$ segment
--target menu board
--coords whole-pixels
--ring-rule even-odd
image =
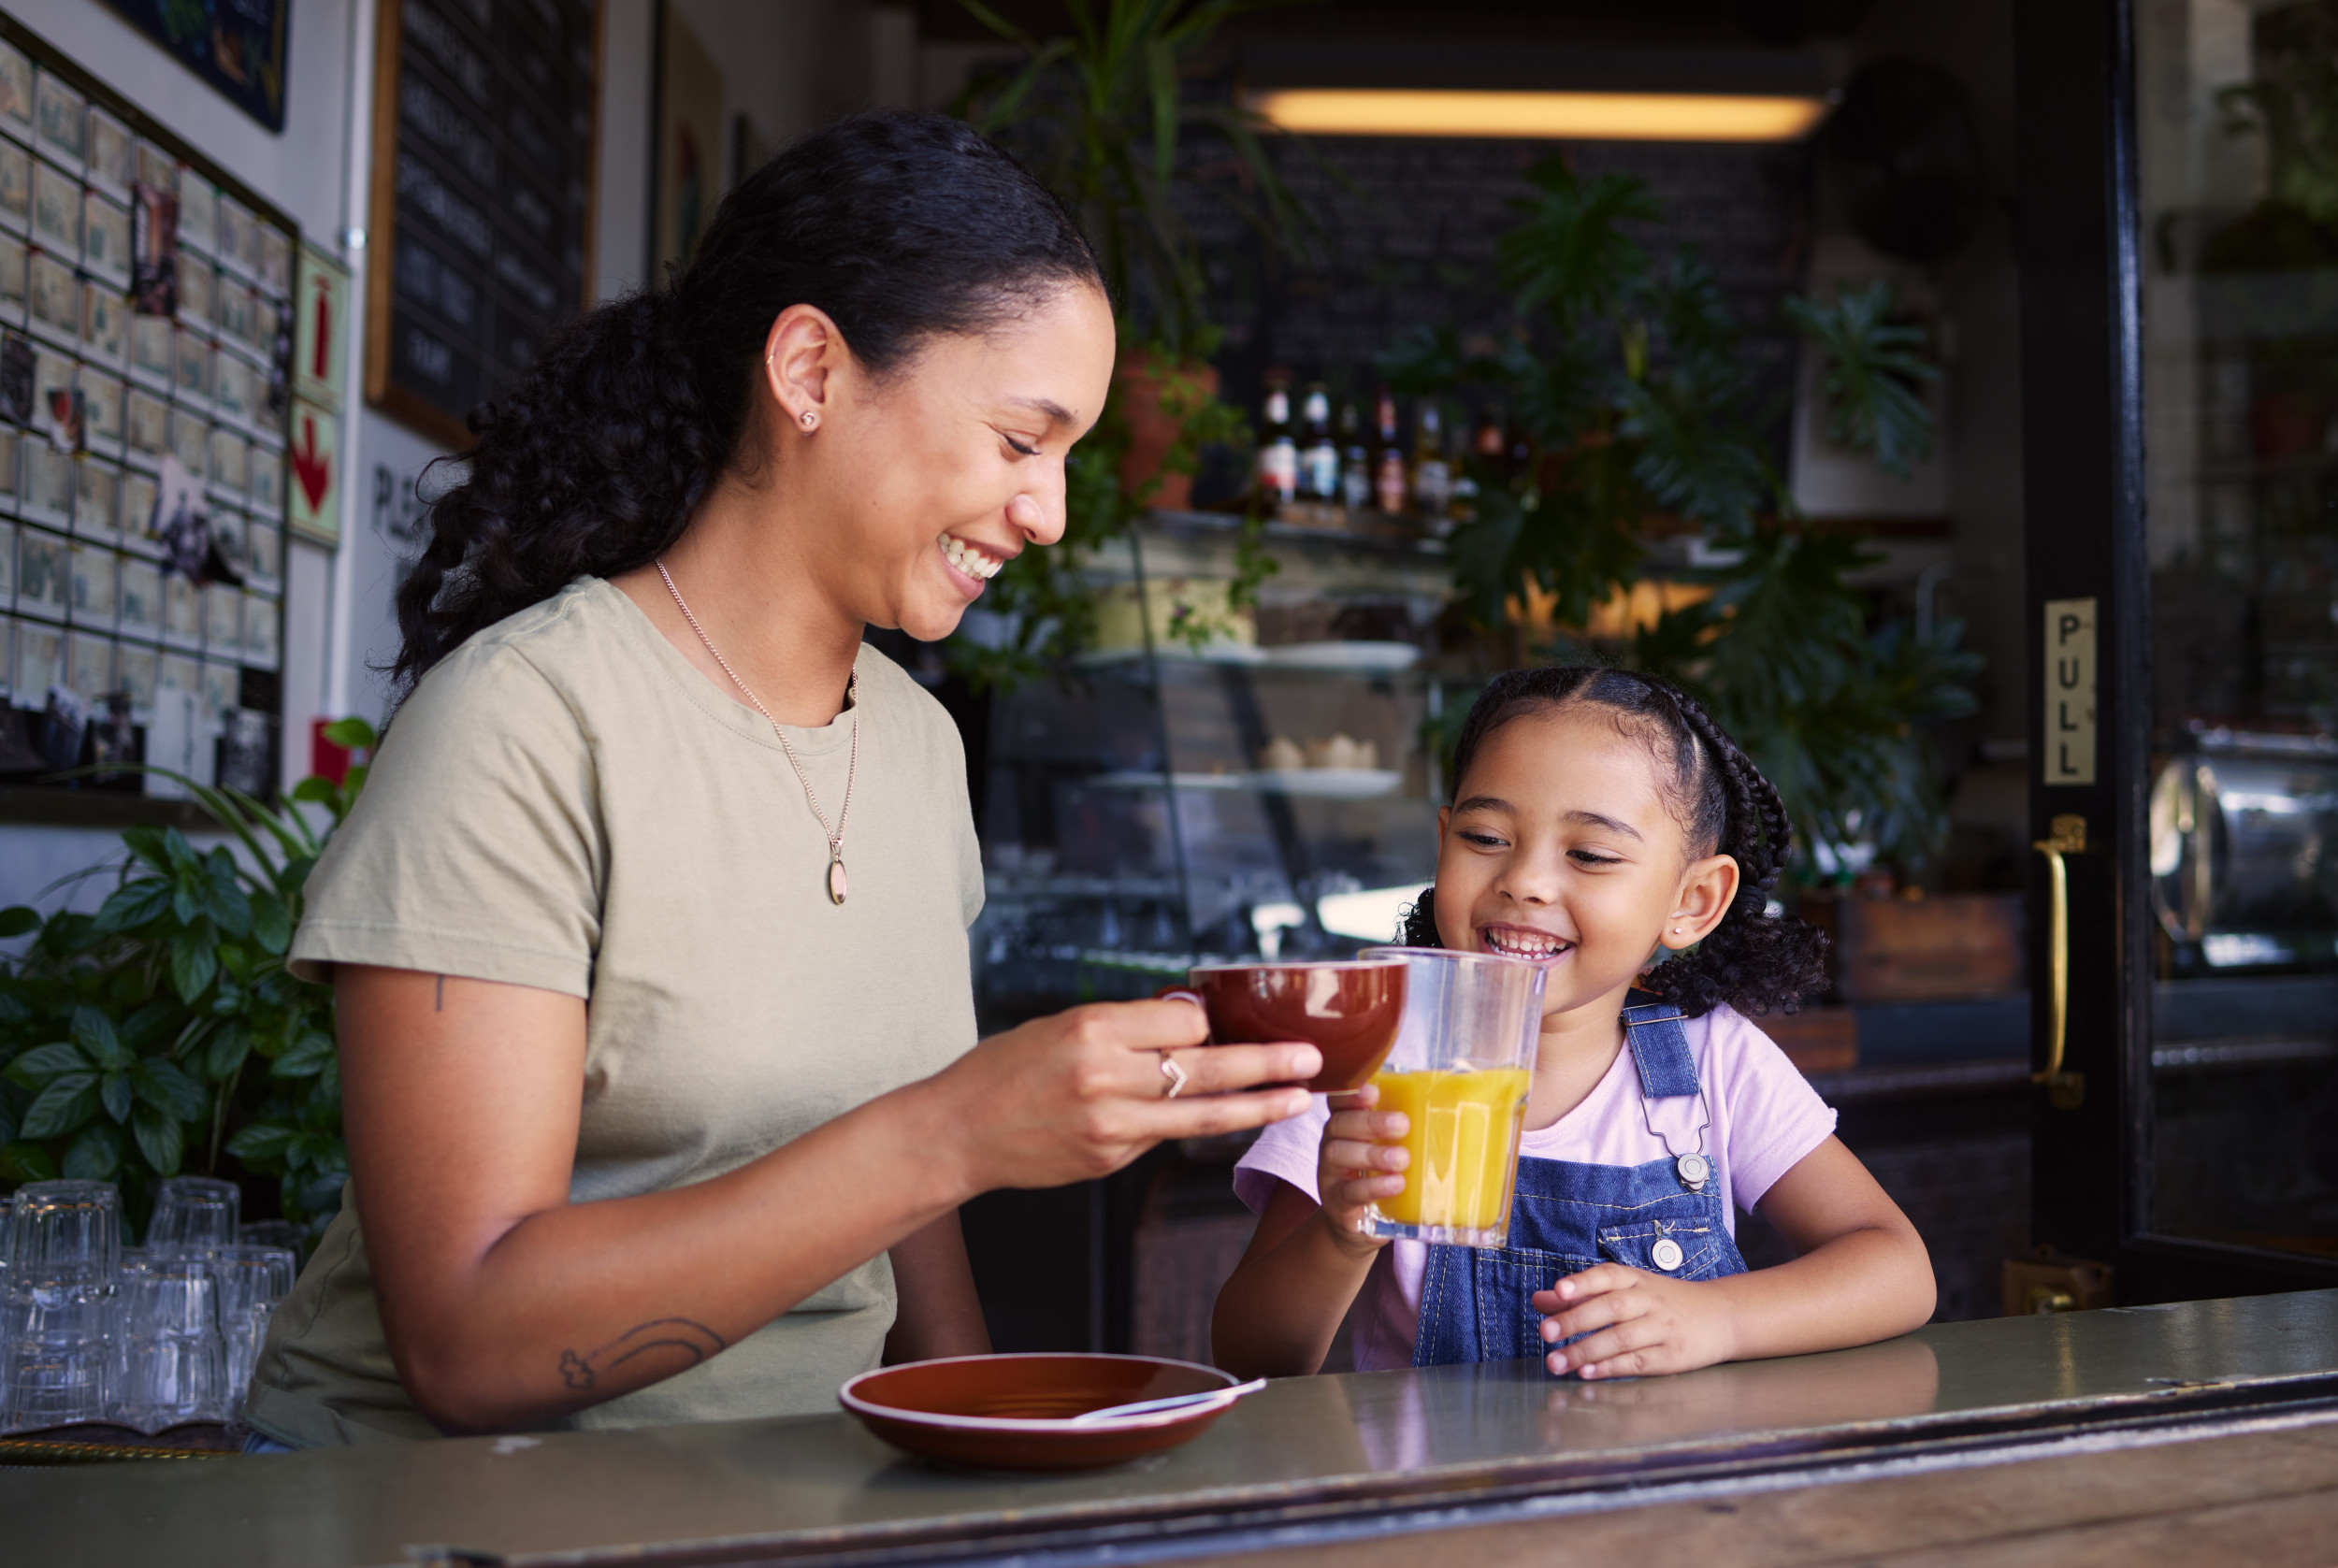
[[[499,394],[527,367],[545,333],[587,302],[597,65],[597,0],[382,0],[380,21],[366,363],[368,401],[450,446],[469,444],[466,416],[476,405]]]

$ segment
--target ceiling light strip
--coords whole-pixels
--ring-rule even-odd
[[[1827,106],[1818,97],[1667,94],[1337,89],[1276,89],[1250,94],[1250,105],[1279,129],[1320,136],[1388,136],[1724,142],[1781,142],[1800,139],[1814,128]]]

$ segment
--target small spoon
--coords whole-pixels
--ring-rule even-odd
[[[1206,1391],[1109,1406],[1086,1412],[1072,1418],[1074,1424],[1090,1424],[1110,1419],[1183,1408],[1224,1399],[1230,1402],[1258,1391],[1265,1386],[1266,1379],[1262,1377],[1240,1385]]]

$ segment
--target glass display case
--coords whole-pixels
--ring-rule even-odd
[[[1201,513],[1154,513],[1090,568],[1099,621],[1093,651],[1055,676],[998,696],[991,708],[981,811],[989,903],[974,936],[978,989],[987,1016],[1026,1015],[1081,1000],[1145,996],[1205,957],[1343,953],[1393,937],[1404,907],[1433,877],[1439,781],[1433,736],[1450,702],[1471,695],[1467,673],[1437,662],[1433,628],[1449,595],[1447,563],[1435,540],[1383,540],[1275,526],[1267,545],[1277,565],[1250,607],[1229,607],[1236,567],[1234,519]]]

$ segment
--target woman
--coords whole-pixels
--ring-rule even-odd
[[[354,813],[314,871],[294,967],[335,985],[352,1179],[339,1215],[272,1327],[249,1406],[255,1431],[292,1446],[547,1426],[624,1425],[830,1409],[841,1381],[879,1362],[988,1349],[955,1213],[975,1192],[1099,1176],[1159,1141],[1258,1126],[1305,1108],[1308,1046],[1203,1049],[1199,1010],[1167,1001],[1082,1008],[975,1044],[965,934],[983,892],[958,737],[937,704],[860,639],[866,624],[944,637],[1006,558],[1061,537],[1065,453],[1103,408],[1115,333],[1094,259],[1063,209],[1021,168],[962,125],[939,117],[870,116],[816,134],[741,184],[670,290],[597,309],[549,344],[521,386],[480,418],[467,482],[433,507],[431,542],[397,597],[406,697]]]

